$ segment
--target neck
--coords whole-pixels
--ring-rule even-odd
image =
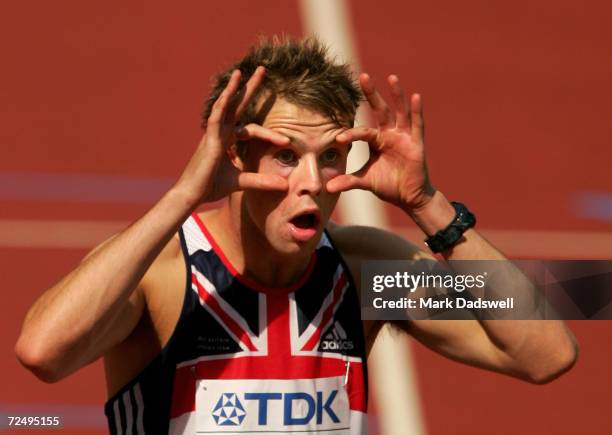
[[[272,287],[286,287],[298,281],[305,273],[311,260],[313,250],[293,255],[282,254],[274,249],[261,231],[251,220],[243,207],[242,194],[235,193],[218,209],[207,216],[208,227],[216,241],[233,267],[243,276],[260,284]]]

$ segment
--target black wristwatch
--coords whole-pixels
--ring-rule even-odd
[[[439,231],[435,234],[425,239],[425,242],[430,249],[435,253],[446,251],[452,247],[461,239],[463,234],[466,230],[475,226],[476,222],[475,215],[468,210],[466,206],[458,202],[450,202],[456,211],[456,215],[452,222],[444,229]]]

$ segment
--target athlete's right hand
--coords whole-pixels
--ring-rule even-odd
[[[239,140],[246,141],[253,139],[264,141],[281,146],[289,143],[289,138],[267,128],[254,124],[238,127],[237,123],[241,115],[248,105],[255,91],[264,79],[265,68],[260,66],[239,92],[240,70],[234,70],[224,90],[214,104],[207,122],[206,131],[195,153],[187,165],[175,186],[180,191],[197,206],[202,203],[216,201],[235,191],[249,189],[288,190],[287,179],[276,175],[240,171],[231,163],[227,150]]]

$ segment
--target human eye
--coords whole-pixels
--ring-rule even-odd
[[[336,163],[339,157],[339,151],[333,148],[331,148],[326,150],[321,154],[320,159],[322,163],[327,165],[331,165]]]
[[[275,158],[281,163],[285,165],[292,165],[296,163],[297,161],[297,157],[295,153],[295,152],[290,149],[282,149],[275,154]]]

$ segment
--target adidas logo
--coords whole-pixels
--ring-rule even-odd
[[[333,326],[330,333],[325,336],[321,344],[321,350],[351,350],[355,347],[351,340],[347,340],[347,336],[346,332],[342,327],[338,321],[336,321]]]

